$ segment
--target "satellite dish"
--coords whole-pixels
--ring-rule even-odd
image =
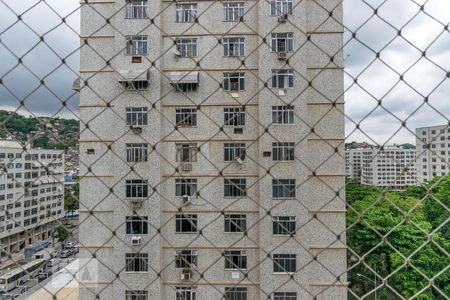
[[[243,163],[242,159],[240,157],[236,157],[235,161],[239,164],[242,165]]]

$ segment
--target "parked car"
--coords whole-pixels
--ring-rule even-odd
[[[67,258],[72,254],[70,250],[63,250],[62,252],[61,250],[60,257],[63,258]]]
[[[79,253],[79,245],[78,244],[74,246],[73,249],[74,254]]]

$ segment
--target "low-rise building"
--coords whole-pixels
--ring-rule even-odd
[[[59,220],[64,216],[64,155],[62,150],[31,149],[22,145],[17,141],[0,140],[0,248],[2,249],[0,258],[5,256],[9,253],[17,252],[37,240],[44,240],[52,237],[54,228],[59,224]]]
[[[450,173],[450,125],[442,125],[440,126],[424,127],[416,129],[416,149],[417,163],[418,181],[422,183],[429,181],[436,176],[444,176]]]
[[[366,185],[383,187],[395,190],[402,190],[409,185],[417,185],[417,181],[415,149],[406,149],[411,147],[404,147],[395,145],[393,146],[385,146],[381,148],[346,149],[346,174],[348,179],[355,182]]]

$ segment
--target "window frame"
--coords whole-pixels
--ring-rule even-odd
[[[289,53],[293,52],[293,33],[291,32],[284,32],[280,33],[272,33],[271,36],[271,50],[272,52],[281,53]],[[279,46],[283,44],[278,43],[282,41],[284,40],[284,50],[279,48],[281,47]]]
[[[197,109],[195,108],[176,108],[175,113],[175,122],[177,126],[184,127],[196,127],[197,125]]]
[[[148,235],[148,216],[126,216],[126,234],[129,235]],[[139,227],[138,232],[133,232],[134,225],[135,223]]]
[[[297,269],[296,258],[297,258],[296,254],[273,254],[272,261],[273,259],[273,273],[276,274],[289,274],[296,273]],[[289,269],[293,266],[294,270]]]
[[[175,264],[175,268],[178,269],[189,268],[192,266],[197,266],[198,262],[198,251],[196,250],[188,249],[185,249],[181,250],[176,250]]]
[[[126,10],[126,14],[125,18],[128,19],[144,19],[148,18],[148,0],[127,0]]]
[[[277,106],[272,106],[272,124],[281,125],[290,125],[294,124],[295,120],[294,110],[294,106],[288,105],[281,105]]]
[[[223,20],[227,22],[237,22],[241,20],[244,16],[245,12],[244,11],[244,2],[227,2],[223,3]]]
[[[225,250],[224,253],[225,266],[225,270],[235,270],[237,269],[244,270],[248,268],[248,258],[247,260],[248,252],[245,250]],[[236,263],[235,261],[236,258]]]
[[[175,286],[176,295],[175,293],[176,300],[197,300],[197,291],[195,290],[190,286]]]
[[[274,295],[274,300],[297,300],[297,292],[274,292],[273,297]]]
[[[227,233],[234,233],[245,232],[247,229],[247,215],[245,214],[225,214],[224,217],[224,232]]]
[[[241,107],[224,107],[223,111],[224,117],[224,126],[234,127],[238,127],[245,126],[246,116],[246,112],[245,108]]]
[[[126,156],[127,162],[135,162],[133,163],[140,162],[147,162],[148,160],[148,144],[146,143],[126,143]]]
[[[175,158],[176,162],[196,162],[197,160],[197,151],[198,153],[197,143],[175,143],[176,154]],[[184,160],[185,154],[184,150],[188,152],[187,157],[188,155],[188,160]]]
[[[271,4],[271,16],[273,16],[292,15],[293,7],[293,1],[291,0],[272,0],[270,4]]]
[[[129,56],[144,56],[148,55],[149,51],[148,46],[148,36],[146,35],[135,35],[133,36],[127,36],[126,51],[126,55]]]
[[[296,233],[296,216],[272,216],[272,234],[275,236],[286,236],[295,235]]]
[[[232,162],[236,161],[236,158],[240,158],[242,161],[245,160],[246,154],[246,144],[244,143],[224,143],[223,150],[224,148],[224,162]]]
[[[246,287],[232,286],[234,287],[225,287],[224,298],[224,300],[247,300],[248,294],[248,288]]]
[[[149,266],[148,265],[148,253],[125,253],[125,272],[142,273],[148,273]]]
[[[175,178],[175,196],[178,197],[182,197],[186,195],[188,196],[192,196],[196,195],[197,190],[198,186],[198,180],[195,178],[188,178],[183,177],[179,178]]]
[[[224,72],[223,75],[223,90],[226,91],[231,92],[235,92],[244,91],[245,89],[245,72]]]
[[[247,182],[246,178],[224,178],[224,197],[227,198],[247,197]]]
[[[197,17],[198,10],[197,5],[196,3],[184,3],[180,4],[176,4],[176,23],[194,23]]]
[[[197,57],[198,53],[198,49],[197,38],[177,38],[176,41],[176,47],[180,54],[180,57],[185,58],[193,58]]]
[[[275,161],[281,162],[282,161],[288,161],[290,162],[295,161],[295,143],[293,142],[273,142],[272,145],[272,160]]]
[[[148,107],[126,107],[125,111],[126,113],[126,119],[127,125],[136,126],[148,126]]]
[[[295,199],[296,195],[296,180],[294,179],[272,179],[272,198],[275,199]],[[287,196],[285,196],[286,194],[285,194],[287,190]],[[282,193],[279,192],[282,191]]]
[[[272,69],[272,88],[283,89],[290,89],[294,88],[294,70],[292,69]],[[281,86],[281,82],[283,85],[285,86]]]
[[[224,37],[223,39],[222,37],[223,51],[223,56],[226,57],[244,57],[245,55],[245,38],[243,37]]]
[[[127,199],[144,199],[148,198],[148,180],[138,179],[127,179],[125,183],[126,187],[126,193],[125,195]]]
[[[188,214],[180,213],[175,215],[175,233],[179,233],[183,234],[190,233],[198,233],[198,215],[196,214]],[[186,230],[186,221],[191,230]]]

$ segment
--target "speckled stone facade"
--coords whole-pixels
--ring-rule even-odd
[[[197,300],[222,299],[225,287],[248,287],[247,299],[268,299],[275,292],[297,292],[297,299],[346,299],[345,199],[344,104],[343,94],[342,5],[340,0],[293,0],[293,13],[285,23],[279,23],[277,16],[270,16],[270,1],[244,1],[244,22],[223,22],[223,2],[197,0],[198,13],[198,23],[175,23],[177,1],[148,1],[148,19],[125,19],[126,1],[90,0],[87,4],[83,2],[81,10],[81,78],[85,81],[80,92],[81,127],[80,143],[81,177],[80,257],[88,259],[94,253],[99,262],[98,282],[80,283],[80,299],[125,299],[125,290],[148,290],[149,299],[176,299],[176,286],[191,286],[196,290]],[[148,179],[150,194],[136,214],[149,217],[149,233],[142,236],[142,246],[130,246],[131,236],[125,233],[125,218],[134,214],[125,195],[125,179]],[[183,200],[175,195],[175,177],[197,178],[199,194],[184,210],[197,214],[201,234],[175,234],[175,216]],[[191,93],[176,92],[168,80],[169,72],[193,70],[199,60],[199,90]],[[120,84],[118,70],[150,70],[149,89],[144,92],[128,91]],[[189,173],[174,169],[181,165],[175,159],[175,143],[184,141],[196,143],[201,149]],[[198,266],[194,268],[192,281],[181,281],[181,270],[175,268],[175,253],[181,249],[195,249],[198,253]],[[271,32],[293,32],[293,53],[288,53],[289,68],[270,48]],[[148,53],[139,64],[131,63],[131,57],[125,54],[126,36],[139,34],[148,36]],[[295,199],[275,201],[272,197],[272,181],[275,177],[295,179],[298,186]],[[223,127],[223,108],[246,106],[246,123],[241,134],[235,134],[233,128]],[[245,88],[236,99],[220,88],[224,72],[245,71]],[[276,141],[295,142],[296,161],[276,162],[264,155]],[[271,85],[272,69],[294,68],[294,86],[282,97]],[[148,106],[148,123],[137,136],[126,123],[125,108]],[[223,56],[223,46],[217,40],[228,36],[245,38],[245,66],[240,59]],[[247,157],[242,165],[224,162],[223,144],[229,141],[247,143]],[[229,199],[223,196],[224,177],[247,178],[247,197]],[[174,58],[174,39],[181,36],[197,38],[197,58]],[[296,236],[273,236],[272,231],[272,216],[296,216]],[[225,270],[222,252],[226,250],[247,250],[248,267],[244,270]],[[147,162],[132,164],[126,162],[125,143],[148,143],[151,150]],[[247,214],[247,233],[224,233],[224,218],[221,212]],[[149,253],[149,271],[144,273],[125,272],[125,253]],[[296,254],[297,272],[290,274],[273,273],[273,254]],[[293,104],[295,113],[295,124],[272,125],[272,106]],[[197,127],[174,129],[176,108],[197,108]],[[94,149],[95,155],[87,155],[87,149]]]

